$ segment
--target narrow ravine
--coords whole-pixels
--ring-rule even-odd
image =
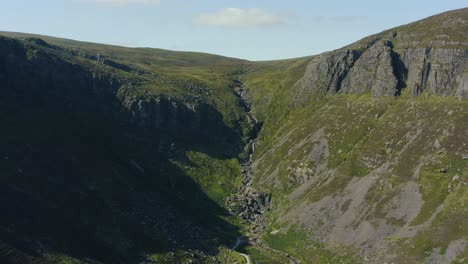
[[[271,209],[271,195],[257,190],[253,188],[253,180],[255,172],[253,166],[253,156],[256,148],[257,138],[262,126],[257,120],[251,111],[250,104],[246,98],[246,92],[244,84],[238,79],[237,82],[238,86],[235,89],[236,94],[240,100],[247,116],[254,130],[245,146],[245,150],[247,154],[248,158],[241,162],[242,185],[234,196],[226,198],[226,205],[231,214],[237,215],[248,225],[249,229],[247,236],[238,237],[232,249],[236,250],[246,245],[250,245],[262,248],[264,250],[280,255],[289,260],[289,264],[299,264],[297,260],[288,254],[271,248],[262,241],[261,237],[266,232],[268,227],[265,213]],[[246,259],[246,263],[251,264],[251,257],[244,253],[238,252]]]
[[[250,228],[249,233],[248,243],[254,243],[265,230],[266,228],[266,223],[263,214],[270,209],[270,202],[271,196],[265,193],[259,191],[253,188],[254,169],[252,165],[252,161],[256,146],[257,141],[257,137],[261,129],[261,125],[254,116],[251,111],[250,104],[246,99],[246,91],[243,83],[238,79],[236,82],[237,85],[234,90],[240,101],[241,105],[244,109],[247,117],[253,129],[246,141],[244,148],[247,158],[241,161],[242,186],[239,189],[235,195],[226,199],[226,205],[230,213],[238,216],[247,223],[249,223]]]

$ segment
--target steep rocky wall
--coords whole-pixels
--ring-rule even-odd
[[[401,58],[408,73],[406,83],[411,95],[416,96],[425,91],[434,94],[444,96],[455,96],[463,98],[468,98],[468,87],[466,87],[468,67],[468,49],[458,48],[446,48],[435,46],[436,47],[418,48],[406,48],[399,51]]]
[[[398,36],[394,34],[393,36],[379,39],[364,46],[353,46],[313,57],[310,62],[302,79],[296,84],[302,93],[319,95],[344,93],[345,94],[363,94],[369,92],[374,96],[396,96],[400,94],[402,89],[408,89],[411,96],[417,96],[425,91],[431,94],[443,96],[455,96],[463,98],[467,97],[467,83],[468,51],[465,46],[461,45],[457,48],[450,47],[440,42],[430,44],[426,47],[410,47],[400,48]]]
[[[230,128],[224,123],[222,115],[206,99],[185,97],[181,98],[165,96],[146,92],[141,88],[138,77],[129,80],[118,73],[120,67],[112,70],[116,73],[105,72],[98,69],[91,71],[83,66],[66,60],[68,57],[74,59],[72,55],[54,52],[49,45],[44,44],[39,46],[34,42],[27,41],[23,42],[6,38],[0,38],[0,81],[5,96],[34,100],[50,107],[72,112],[85,120],[102,123],[102,120],[117,128],[119,133],[127,134],[131,132],[159,142],[165,142],[159,136],[164,135],[169,142],[171,138],[178,138],[193,144],[216,144],[238,146],[242,131]]]

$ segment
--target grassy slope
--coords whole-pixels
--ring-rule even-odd
[[[288,211],[303,202],[313,203],[329,195],[339,194],[354,177],[362,177],[386,161],[393,162],[382,180],[394,187],[408,182],[421,158],[428,155],[434,158],[422,167],[418,184],[424,200],[423,207],[411,225],[420,224],[427,220],[439,205],[444,204],[444,208],[428,228],[411,239],[396,239],[394,244],[395,252],[405,252],[399,258],[420,263],[432,248],[440,248],[444,252],[450,241],[468,237],[466,219],[468,215],[466,207],[468,161],[461,159],[468,145],[465,135],[467,131],[468,102],[452,98],[441,98],[425,94],[415,100],[408,97],[405,93],[397,99],[381,98],[372,98],[368,95],[343,95],[331,97],[311,97],[298,104],[295,99],[302,96],[294,93],[293,85],[304,73],[308,58],[283,62],[275,62],[258,66],[243,76],[257,116],[263,125],[254,159],[256,163],[256,187],[276,196],[273,212],[269,215],[272,225],[271,230],[282,229],[284,234],[266,235],[265,239],[273,247],[287,252],[300,258],[307,263],[336,263],[338,256],[332,254],[319,244],[315,245],[305,236],[301,227],[295,227],[284,233],[298,219],[286,219],[282,218]],[[468,13],[465,9],[447,13],[383,32],[364,39],[345,48],[362,46],[376,38],[398,32],[397,50],[409,47],[425,47],[429,41],[443,40],[448,44],[441,48],[466,48],[466,30],[461,29],[457,17],[462,16],[466,20]],[[336,171],[336,177],[322,179],[299,196],[291,199],[286,196],[302,184],[294,181],[291,168],[309,169],[314,170],[314,162],[307,158],[316,143],[303,141],[320,129],[324,129],[324,137],[327,141],[329,154],[326,160],[326,169]],[[382,206],[395,195],[394,191],[374,185],[365,196],[372,209],[368,218],[374,220],[383,218]],[[417,130],[422,131],[413,142],[406,138]],[[443,152],[432,147],[437,139],[442,146]],[[335,248],[335,253],[346,255],[344,248]],[[456,174],[462,179],[458,182],[451,182]],[[444,134],[444,128],[453,130],[450,135]],[[431,235],[431,230],[439,230],[436,235]],[[447,172],[440,172],[440,168],[448,168]],[[450,182],[451,192],[446,191]],[[468,253],[465,248],[462,258]],[[315,230],[309,230],[308,234],[313,234]],[[390,142],[396,146],[387,147]],[[346,257],[350,263],[354,262]]]
[[[440,204],[445,203],[445,208],[432,224],[433,229],[441,230],[437,236],[430,235],[431,231],[419,235],[412,241],[400,241],[413,244],[415,249],[407,252],[406,258],[413,257],[419,261],[425,256],[424,249],[440,247],[446,248],[449,242],[468,236],[465,219],[468,215],[466,209],[462,206],[465,202],[468,191],[466,187],[468,162],[461,159],[468,143],[463,136],[467,130],[468,103],[451,98],[443,99],[439,98],[411,100],[399,99],[387,102],[367,97],[342,96],[331,98],[323,98],[314,104],[322,106],[309,107],[288,115],[288,120],[281,126],[276,128],[278,132],[274,138],[262,135],[257,158],[262,158],[257,167],[257,187],[272,193],[276,198],[275,211],[270,215],[272,222],[271,230],[283,228],[289,224],[297,222],[295,218],[278,221],[288,210],[304,202],[311,203],[318,201],[327,196],[340,193],[354,177],[364,176],[385,161],[394,161],[383,179],[383,185],[397,186],[412,180],[412,175],[421,158],[427,155],[433,155],[435,160],[422,167],[419,183],[424,202],[422,209],[412,225],[426,221]],[[314,169],[314,162],[308,159],[308,154],[315,142],[309,142],[297,148],[297,144],[319,129],[324,129],[329,143],[328,149],[330,153],[327,162],[327,169],[337,169],[337,176],[330,179],[326,178],[311,187],[302,195],[293,199],[287,199],[284,195],[290,193],[302,184],[291,182],[291,172],[289,168],[303,167]],[[305,238],[293,243],[295,231],[291,229],[286,235],[269,235],[265,237],[271,246],[297,256],[305,256],[304,261],[312,257],[325,258],[329,253],[310,249],[310,242]],[[382,189],[382,185],[375,185],[365,195],[369,205],[375,208],[370,211],[367,219],[376,220],[386,216],[381,210],[387,201],[393,197],[392,187]],[[416,129],[422,131],[415,142],[410,143],[404,137]],[[443,136],[443,127],[453,127],[457,130],[451,136]],[[438,138],[445,152],[440,153],[431,146]],[[397,143],[391,149],[385,148],[388,141]],[[410,145],[403,153],[396,155],[406,143]],[[457,174],[461,177],[460,182],[453,182],[452,178]],[[453,190],[449,192],[447,187],[452,181]],[[446,113],[451,111],[455,113],[448,119]],[[447,172],[438,172],[442,168],[449,168]],[[290,152],[292,145],[295,152]],[[383,113],[383,117],[375,118]],[[414,121],[414,115],[419,117]],[[274,174],[274,178],[267,178]],[[295,243],[300,244],[291,247]]]

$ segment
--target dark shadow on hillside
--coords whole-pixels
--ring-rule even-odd
[[[176,249],[188,251],[199,250],[214,255],[219,245],[231,246],[239,234],[239,229],[222,219],[228,213],[208,197],[193,180],[169,160],[180,158],[179,146],[185,150],[196,149],[216,158],[233,158],[239,154],[241,138],[239,132],[225,125],[219,112],[207,104],[202,103],[193,108],[182,103],[162,98],[136,99],[127,107],[116,95],[123,83],[111,76],[96,76],[79,66],[38,51],[35,58],[28,58],[27,51],[18,41],[0,39],[0,120],[2,127],[0,134],[0,206],[2,213],[0,220],[0,262],[5,263],[44,263],[43,253],[52,251],[90,262],[117,263],[140,263],[142,253],[162,253]]]
[[[396,53],[394,49],[393,44],[392,42],[388,42],[388,44],[391,49],[391,56],[392,62],[391,60],[393,71],[393,73],[397,80],[397,85],[396,90],[394,95],[396,96],[400,96],[402,92],[402,91],[406,86],[405,80],[407,79],[408,71],[408,70],[405,65],[401,58],[400,54]]]

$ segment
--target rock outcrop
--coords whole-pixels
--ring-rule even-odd
[[[367,47],[356,49],[347,49],[326,53],[315,57],[311,60],[304,76],[298,83],[305,89],[307,93],[318,94],[326,94],[349,93],[363,94],[370,91],[374,96],[393,96],[398,94],[400,88],[396,74],[399,71],[395,68],[398,64],[397,57],[394,53],[392,43],[388,41],[380,41]]]
[[[441,96],[456,96],[460,98],[468,98],[468,50],[466,45],[462,43],[454,43],[446,41],[433,41],[423,45],[405,42],[405,38],[401,39],[397,31],[383,34],[339,50],[326,53],[312,57],[303,77],[296,84],[300,94],[314,95],[339,94],[364,94],[369,92],[374,96],[399,96],[403,89],[408,89],[410,95],[414,97],[424,92]]]
[[[400,56],[408,73],[406,83],[411,95],[416,96],[426,91],[432,94],[443,96],[457,96],[463,98],[468,97],[468,88],[467,84],[468,73],[468,49],[457,48],[445,48],[436,46],[434,47],[430,46],[425,48],[407,48],[400,51]]]

